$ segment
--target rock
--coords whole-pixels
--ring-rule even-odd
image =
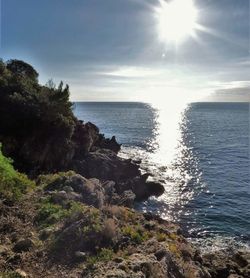
[[[233,257],[233,259],[239,266],[243,268],[247,266],[249,263],[249,262],[245,256],[244,255],[246,254],[239,252],[237,252]]]
[[[51,198],[53,203],[62,205],[63,206],[67,204],[67,202],[71,200],[76,201],[82,201],[82,195],[77,193],[73,192],[66,193],[65,191],[61,191],[57,192],[50,192]]]
[[[77,261],[82,261],[86,259],[87,255],[85,252],[77,251],[74,253],[74,255]]]
[[[1,245],[0,246],[0,256],[4,256],[7,255],[9,250],[7,246]]]
[[[182,272],[182,271],[175,261],[174,261],[172,257],[168,252],[164,257],[164,259],[168,269],[168,273],[170,277],[172,277],[185,278],[185,277]]]
[[[100,180],[112,180],[116,182],[123,180],[129,179],[136,176],[140,175],[139,166],[132,163],[128,160],[118,157],[115,152],[107,149],[100,149],[94,152],[90,152],[85,158],[85,162],[81,169],[80,165],[74,164],[76,172],[78,172],[84,176],[88,178],[97,178]]]
[[[65,191],[67,193],[73,192],[74,191],[72,187],[70,186],[65,186],[63,187],[63,191]]]
[[[159,183],[155,182],[148,182],[147,181],[146,186],[148,190],[148,194],[151,196],[155,196],[158,197],[163,194],[165,190],[163,185]]]
[[[78,174],[73,173],[68,176],[66,172],[65,175],[59,177],[51,183],[46,186],[45,190],[49,192],[52,197],[53,202],[59,204],[64,205],[64,203],[70,200],[78,201],[94,206],[98,208],[102,207],[104,205],[105,199],[104,189],[98,179],[87,179]],[[74,191],[68,190],[69,192],[64,191],[60,189],[65,188],[69,189],[70,188]]]
[[[75,144],[75,158],[80,158],[82,159],[90,150],[99,139],[100,136],[98,127],[93,124],[89,122],[89,123],[84,124],[83,121],[77,121],[76,124],[72,138],[72,139]]]
[[[10,255],[12,256],[8,257],[7,262],[12,264],[15,265],[19,264],[21,260],[21,255],[19,254],[13,254],[15,255]]]
[[[162,260],[167,254],[167,250],[163,249],[160,250],[155,253],[155,255],[158,261]]]
[[[31,239],[27,238],[26,239],[22,239],[20,240],[14,245],[13,250],[18,253],[29,251],[34,245],[33,241]]]
[[[66,192],[64,191],[61,191],[57,192],[51,192],[51,198],[53,202],[58,204],[62,204],[63,202],[64,201],[68,199],[68,196]]]
[[[105,199],[107,204],[112,204],[113,202],[113,204],[117,203],[113,201],[114,197],[118,194],[116,194],[115,183],[114,181],[105,181],[102,185],[103,189],[104,187],[105,195]]]
[[[72,168],[78,173],[88,178],[96,178],[102,181],[112,181],[116,184],[113,188],[117,194],[121,196],[125,190],[126,191],[131,190],[135,195],[137,201],[145,200],[152,196],[160,196],[164,191],[164,186],[160,183],[151,181],[147,181],[149,173],[142,175],[138,165],[132,162],[131,159],[125,159],[120,157],[113,151],[109,149],[97,149],[88,153],[84,157],[84,159],[78,160],[74,160],[72,164]],[[132,201],[128,202],[129,206],[131,206]],[[77,192],[75,187],[71,185],[73,189]]]
[[[130,207],[133,207],[136,196],[132,191],[133,190],[127,190],[125,191],[124,191],[120,197],[119,202],[118,200],[118,205]]]
[[[111,136],[113,137],[110,139],[106,139],[102,134],[99,138],[99,140],[95,143],[95,147],[96,146],[100,148],[107,149],[111,150],[117,154],[120,150],[121,148],[121,144],[118,144],[116,140],[115,136]]]
[[[121,257],[116,257],[113,261],[117,263],[121,263],[125,260]]]
[[[18,237],[18,232],[14,231],[16,232],[12,232],[10,235],[10,238],[12,242],[13,242],[17,241]]]
[[[158,183],[154,182],[147,182],[146,180],[148,176],[149,175],[144,175],[140,176],[140,175],[135,177],[119,183],[117,187],[118,187],[118,192],[122,191],[123,190],[132,190],[133,192],[136,196],[136,200],[138,201],[142,201],[147,199],[152,196],[159,196],[164,193],[164,186]]]
[[[241,276],[242,277],[249,277],[250,271],[249,272],[250,266],[250,252],[246,250],[245,251],[231,252],[226,252],[222,251],[216,251],[218,252],[204,254],[202,257],[203,260],[202,263],[205,267],[206,266],[212,277],[219,277],[223,278],[233,274],[237,274]]]
[[[21,278],[22,276],[22,278],[27,277],[29,276],[24,272],[24,271],[20,269],[16,269],[15,272],[15,273],[19,275],[20,276],[17,276]]]
[[[142,160],[140,159],[135,159],[137,160],[133,160],[133,163],[137,164],[141,164],[142,162]]]
[[[54,230],[53,228],[47,227],[49,228],[44,228],[44,229],[40,231],[39,236],[39,237],[41,240],[45,240],[53,234]]]
[[[149,230],[153,230],[155,228],[156,224],[152,221],[148,221],[148,222],[144,224],[145,229]]]
[[[195,250],[194,257],[193,255],[193,260],[198,262],[202,264],[203,263],[203,259],[202,258],[199,250]]]

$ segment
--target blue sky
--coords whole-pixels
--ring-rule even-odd
[[[157,27],[157,17],[155,11],[160,4],[158,0],[17,0],[1,0],[1,42],[0,55],[4,60],[12,58],[22,59],[32,64],[40,73],[40,82],[44,83],[51,78],[56,82],[62,80],[70,85],[73,100],[144,100],[148,101],[158,98],[166,97],[170,98],[176,96],[185,98],[189,96],[202,97],[212,93],[221,91],[240,96],[245,95],[249,96],[248,89],[250,85],[249,71],[250,67],[249,48],[249,0],[198,0],[193,1],[198,11],[197,23],[203,28],[195,31],[196,37],[187,37],[184,41],[177,45],[170,42],[164,43],[159,40],[159,31]]]

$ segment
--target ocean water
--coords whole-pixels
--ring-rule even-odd
[[[74,112],[78,118],[95,123],[108,138],[115,135],[118,141],[123,144],[120,157],[142,158],[141,170],[152,174],[151,179],[162,182],[165,187],[165,192],[160,198],[151,198],[147,201],[137,205],[137,209],[144,211],[151,211],[160,215],[164,218],[178,223],[186,233],[196,244],[200,245],[205,249],[228,248],[249,246],[250,240],[250,159],[249,155],[250,147],[250,116],[248,103],[195,103],[180,105],[172,103],[155,106],[143,103],[109,103],[87,102],[85,103],[75,103]]]

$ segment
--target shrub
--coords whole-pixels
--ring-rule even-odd
[[[50,203],[51,202],[46,202],[48,203],[44,203],[39,210],[35,220],[38,224],[39,225],[43,227],[46,227],[50,225],[54,224],[63,218],[67,215],[67,211],[64,209],[59,205]]]
[[[133,242],[134,241],[136,243],[141,243],[146,240],[147,240],[149,236],[148,233],[144,232],[139,226],[126,226],[122,228],[122,231],[123,235],[129,236]]]
[[[104,221],[104,223],[103,234],[106,239],[111,242],[115,238],[116,234],[117,230],[116,232],[116,226],[115,221],[111,218],[109,218]]]
[[[38,225],[42,227],[42,228],[50,226],[59,222],[64,219],[68,224],[72,222],[77,220],[74,218],[79,218],[79,213],[83,214],[86,209],[86,206],[78,202],[72,201],[68,202],[67,207],[65,208],[58,204],[53,204],[55,203],[51,202],[51,198],[45,198],[47,199],[43,200],[38,211],[35,221]]]
[[[14,201],[20,199],[21,196],[26,193],[30,190],[35,187],[34,182],[33,182],[27,178],[27,176],[16,171],[12,165],[12,160],[11,160],[3,155],[1,151],[1,143],[0,145],[0,196],[10,201]]]
[[[158,241],[161,242],[166,240],[167,238],[166,234],[162,233],[157,233],[157,235],[156,236]]]
[[[95,265],[96,263],[101,262],[106,262],[110,261],[113,257],[114,255],[114,251],[112,249],[106,248],[102,248],[99,253],[95,256],[92,256],[88,257],[86,262],[88,267],[91,267]]]

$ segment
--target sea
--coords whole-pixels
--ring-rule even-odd
[[[179,105],[175,103],[167,103],[153,104],[134,102],[79,102],[74,104],[74,112],[77,117],[85,122],[90,121],[97,125],[102,133],[107,137],[115,135],[118,142],[122,144],[122,149],[119,155],[126,158],[141,159],[141,171],[151,173],[150,179],[161,182],[165,188],[165,193],[157,199],[153,197],[146,201],[136,205],[136,209],[143,211],[149,211],[159,214],[162,218],[179,224],[188,238],[205,252],[221,249],[249,248],[250,244],[250,114],[250,103],[187,103]]]

